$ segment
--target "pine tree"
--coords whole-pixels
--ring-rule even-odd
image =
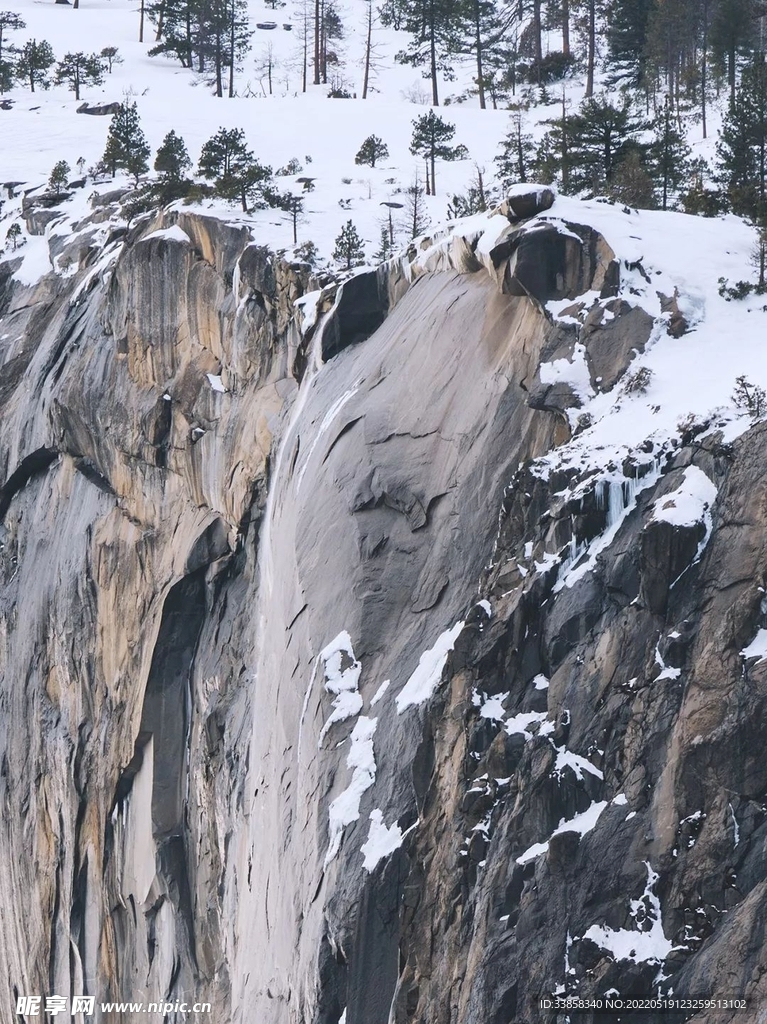
[[[431,174],[430,187],[426,189],[428,194],[436,195],[435,178],[435,162],[437,158],[444,159],[452,159],[455,154],[454,148],[448,145],[455,134],[455,125],[447,122],[430,110],[428,114],[422,115],[412,121],[413,127],[413,133],[410,148],[411,153],[422,157],[429,165]]]
[[[649,209],[656,206],[654,182],[643,162],[641,152],[635,148],[629,150],[623,157],[616,167],[607,190],[608,196],[614,201],[622,203],[634,208]]]
[[[108,130],[107,142],[102,161],[114,178],[117,170],[122,170],[131,175],[138,181],[139,176],[147,171],[150,148],[141,127],[136,103],[122,103],[118,112],[114,114]]]
[[[607,40],[614,79],[623,79],[638,85],[644,79],[645,55],[650,15],[654,7],[654,0],[612,0],[608,7],[607,28]]]
[[[387,223],[385,222],[380,224],[380,234],[379,247],[373,255],[373,259],[375,263],[383,263],[391,258],[393,248]]]
[[[7,41],[9,33],[25,28],[26,24],[18,14],[10,11],[0,11],[0,93],[3,93],[12,86],[14,75],[14,68],[12,62],[8,58],[13,52],[13,47],[9,45]]]
[[[19,222],[14,222],[9,228],[6,234],[6,241],[10,243],[14,252],[18,247],[24,243],[21,228]]]
[[[658,201],[661,208],[667,210],[675,195],[688,177],[691,151],[683,135],[679,132],[674,119],[669,99],[667,98],[662,111],[656,121],[654,138],[650,147],[649,158],[653,181],[655,182]]]
[[[543,183],[550,183],[559,178],[562,191],[568,194],[581,188],[576,179],[573,155],[575,142],[574,133],[576,129],[573,116],[569,114],[566,96],[563,90],[560,117],[543,122],[551,126],[540,143],[535,159],[536,175]]]
[[[47,80],[47,72],[55,62],[55,57],[51,45],[46,41],[40,41],[33,39],[28,41],[20,51],[16,66],[17,76],[29,83],[30,89],[34,93],[36,85],[44,85]]]
[[[453,77],[452,62],[453,40],[459,19],[456,0],[389,0],[381,9],[381,20],[384,25],[404,28],[413,37],[406,50],[398,52],[395,59],[402,63],[425,68],[424,76],[430,78],[432,90],[432,106],[439,106],[438,77],[440,71],[448,80]]]
[[[578,113],[569,118],[571,176],[573,185],[583,188],[590,187],[595,190],[610,183],[614,170],[626,153],[636,145],[636,137],[646,126],[642,120],[634,115],[630,99],[625,96],[620,106],[613,105],[605,96],[585,100]]]
[[[299,222],[304,219],[304,196],[295,194],[288,192],[282,198],[282,206],[290,216],[292,228],[293,244],[297,246],[297,230]]]
[[[364,246],[352,221],[350,219],[344,226],[335,241],[335,247],[331,259],[341,264],[343,269],[348,271],[355,266],[361,265],[365,260]]]
[[[504,189],[508,189],[511,185],[519,182],[523,183],[528,181],[528,171],[534,151],[532,136],[524,130],[524,120],[521,106],[512,106],[511,123],[510,129],[501,143],[501,151],[495,159],[498,179]]]
[[[176,182],[182,179],[186,170],[192,165],[183,139],[172,130],[165,137],[157,152],[153,168],[166,180]]]
[[[489,83],[488,78],[496,62],[496,55],[503,49],[511,23],[516,18],[517,10],[512,5],[494,0],[458,0],[456,22],[451,34],[450,43],[452,51],[457,55],[472,55],[476,63],[476,75],[475,80],[481,109],[486,109],[486,93]]]
[[[151,0],[146,5],[147,13],[158,22],[158,44],[149,51],[151,55],[166,53],[175,56],[184,67],[194,68],[201,74],[212,73],[216,96],[223,97],[226,89],[230,98],[234,96],[235,73],[250,48],[250,32],[246,0]],[[224,82],[228,70],[228,85]]]
[[[370,135],[365,140],[359,150],[355,158],[355,163],[359,165],[368,164],[372,167],[375,167],[377,161],[387,159],[389,155],[388,147],[377,135]]]
[[[758,279],[756,290],[758,294],[764,294],[767,289],[767,218],[762,218],[760,222],[757,226],[757,241],[751,255],[751,262],[758,274]]]
[[[759,0],[718,0],[711,23],[710,40],[715,57],[726,66],[731,101],[735,100],[738,56],[749,49],[749,44],[756,41],[755,24],[760,11]]]
[[[229,201],[239,201],[245,214],[252,208],[262,208],[269,205],[280,206],[282,198],[274,190],[272,184],[273,176],[271,168],[258,162],[246,145],[244,133],[241,129],[221,129],[203,146],[197,171],[204,177],[213,181],[217,194]]]
[[[455,194],[448,206],[448,218],[451,219],[471,216],[475,214],[485,212],[488,208],[488,199],[484,177],[484,168],[475,164],[475,172],[465,193],[461,194]]]
[[[407,188],[407,201],[406,208],[409,232],[411,240],[422,235],[426,230],[429,224],[429,220],[425,198],[426,192],[416,174],[413,183]]]
[[[743,72],[740,85],[731,104],[721,132],[718,150],[720,178],[726,189],[733,211],[758,221],[767,214],[767,59],[763,53],[754,56]]]
[[[54,166],[49,177],[48,186],[54,193],[59,194],[66,190],[69,176],[71,170],[69,164],[64,160],[59,160]]]
[[[101,56],[97,54],[88,54],[81,52],[67,53],[57,65],[55,71],[54,79],[57,84],[68,82],[76,100],[80,101],[80,90],[83,85],[97,85],[103,81],[104,69]]]
[[[104,47],[100,52],[100,56],[107,62],[107,68],[110,75],[113,71],[113,66],[116,65],[122,64],[124,61],[117,48],[113,46]]]
[[[187,195],[191,183],[185,176],[185,172],[190,168],[191,162],[183,139],[171,130],[165,137],[157,152],[153,167],[159,174],[159,181],[155,189],[159,202],[163,204],[171,202]]]

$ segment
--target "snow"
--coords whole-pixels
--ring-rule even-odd
[[[208,373],[206,375],[212,390],[218,393],[226,393],[227,389],[223,385],[221,376]]]
[[[483,609],[488,617],[492,617],[492,607],[490,601],[484,599],[477,602],[477,606]]]
[[[604,926],[592,925],[583,936],[611,954],[616,961],[627,960],[638,962],[662,963],[675,947],[666,937],[663,928],[660,900],[653,890],[659,876],[652,869],[649,862],[645,862],[647,873],[647,882],[642,899],[631,901],[631,915],[641,925],[646,926],[649,922],[649,928],[643,927],[643,930],[625,929],[614,929]]]
[[[570,385],[573,392],[584,404],[592,397],[593,391],[590,380],[590,375],[586,359],[586,350],[584,345],[578,343],[574,346],[573,357],[569,360],[564,358],[540,364],[540,378],[543,384],[551,384],[562,383]]]
[[[681,669],[670,666],[666,666],[665,662],[659,650],[659,645],[656,644],[654,661],[660,667],[661,671],[656,678],[656,681],[667,679],[674,680],[681,676]]]
[[[304,334],[316,324],[319,312],[319,305],[323,292],[321,289],[306,293],[295,301],[295,305],[301,315],[301,329]]]
[[[422,704],[432,696],[438,687],[449,654],[454,648],[455,643],[464,626],[464,621],[459,621],[450,629],[442,633],[433,646],[422,654],[417,667],[395,698],[398,714],[410,707]]]
[[[546,676],[542,674],[537,674],[533,680],[534,688],[539,691],[547,690],[549,687],[549,680]]]
[[[21,284],[31,286],[37,284],[39,280],[53,269],[50,258],[47,240],[41,236],[27,238],[25,245],[10,255],[23,257],[21,266],[14,275]]]
[[[329,841],[324,863],[326,868],[334,858],[339,850],[344,830],[351,823],[359,819],[362,795],[374,785],[376,774],[376,764],[374,754],[373,739],[377,724],[377,719],[360,715],[350,736],[350,748],[346,762],[347,767],[352,769],[352,778],[348,787],[331,802],[329,809]]]
[[[551,838],[565,833],[572,832],[576,833],[582,837],[593,830],[606,808],[611,805],[623,806],[627,802],[624,794],[620,794],[611,801],[595,801],[584,811],[567,820],[562,819],[547,841],[534,844],[516,859],[517,864],[523,865],[533,860],[542,854],[548,851]]]
[[[578,781],[583,781],[583,772],[591,774],[601,780],[604,778],[602,771],[594,766],[589,760],[563,747],[557,748],[557,753],[553,773],[560,777],[567,767],[574,773]]]
[[[403,833],[397,822],[389,827],[385,825],[382,811],[378,807],[371,812],[368,839],[360,848],[364,858],[363,865],[368,872],[372,872],[381,860],[388,856],[401,846],[405,837],[415,826]]]
[[[144,242],[154,239],[160,239],[168,241],[173,241],[191,245],[191,240],[187,233],[177,225],[173,225],[167,228],[154,231],[142,237],[140,242]]]
[[[323,664],[325,677],[325,689],[334,695],[333,710],[320,732],[319,741],[320,748],[331,726],[354,716],[362,710],[363,701],[359,691],[359,681],[362,669],[361,663],[355,658],[350,635],[347,631],[341,631],[320,653],[320,659]]]
[[[383,697],[390,686],[391,680],[387,678],[377,689],[371,700],[371,706],[375,706]]]
[[[555,730],[554,723],[548,720],[548,714],[544,712],[521,712],[505,720],[504,729],[508,735],[518,734],[527,735],[530,739],[536,733],[533,727],[538,724],[537,735],[547,735]]]
[[[748,660],[754,658],[758,659],[757,664],[767,659],[767,629],[760,628],[754,638],[748,646],[741,650],[741,656]]]
[[[505,717],[506,713],[503,707],[503,703],[509,696],[509,692],[491,696],[474,689],[472,695],[472,702],[474,706],[480,708],[480,717],[489,719],[493,721],[502,721]]]
[[[676,490],[657,499],[653,506],[652,515],[654,520],[667,522],[676,526],[691,526],[701,522],[710,521],[709,511],[716,499],[717,488],[704,472],[695,466],[685,468],[684,481]]]

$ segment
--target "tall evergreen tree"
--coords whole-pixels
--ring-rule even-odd
[[[525,129],[525,124],[521,107],[512,108],[510,129],[501,143],[501,151],[495,159],[498,179],[503,187],[507,190],[512,184],[528,182],[528,172],[534,152],[533,138]]]
[[[31,92],[35,92],[35,87],[46,83],[48,71],[55,62],[55,58],[51,44],[44,40],[31,39],[24,45],[19,54],[16,66],[17,75],[29,84]]]
[[[377,161],[386,159],[389,155],[389,150],[387,145],[377,135],[370,135],[364,141],[355,157],[355,163],[359,165],[368,164],[372,167],[375,167]]]
[[[620,106],[613,105],[605,96],[586,99],[577,113],[568,115],[563,107],[562,117],[552,122],[552,127],[542,141],[538,159],[543,179],[550,180],[559,175],[563,192],[577,192],[587,189],[597,191],[609,185],[617,167],[631,151],[638,148],[637,137],[646,127],[645,123],[633,113],[630,98],[624,98]]]
[[[136,103],[122,103],[119,110],[113,116],[109,127],[106,146],[102,161],[109,170],[113,177],[118,170],[123,170],[138,180],[139,176],[148,170],[148,158],[150,154],[150,148],[140,124]]]
[[[435,174],[435,167],[436,159],[452,159],[454,155],[454,148],[449,145],[455,134],[455,125],[447,122],[430,110],[428,114],[423,115],[413,120],[413,134],[410,146],[410,152],[415,155],[421,156],[427,163],[430,169],[430,187],[427,186],[427,194],[436,195]]]
[[[571,124],[572,150],[572,166],[575,177],[579,178],[583,187],[591,186],[595,191],[611,180],[614,170],[625,154],[635,143],[636,137],[646,126],[644,121],[634,115],[630,100],[625,97],[620,106],[613,105],[606,96],[586,99],[577,114],[573,115]]]
[[[730,91],[730,99],[734,101],[737,79],[737,57],[752,48],[755,41],[755,26],[757,18],[762,11],[759,0],[717,0],[710,28],[710,40],[714,54],[725,67]]]
[[[669,100],[667,99],[661,112],[656,120],[654,138],[649,150],[649,161],[658,202],[662,210],[668,209],[682,185],[688,179],[691,150],[675,121]]]
[[[416,174],[414,180],[407,190],[406,213],[407,217],[408,231],[411,240],[423,234],[430,223],[425,199],[425,190]]]
[[[241,129],[221,129],[203,146],[197,171],[204,177],[213,181],[217,193],[226,200],[240,202],[243,212],[248,213],[250,209],[280,204],[281,199],[272,187],[272,169],[259,163],[246,145],[244,133]]]
[[[216,96],[223,97],[226,91],[231,98],[234,94],[235,72],[249,50],[251,33],[249,26],[246,0],[152,0],[147,5],[147,12],[158,22],[158,44],[150,50],[150,55],[168,53],[176,57],[183,66],[196,69],[199,73],[212,75]]]
[[[54,166],[49,177],[48,186],[55,194],[59,195],[65,191],[67,187],[69,174],[71,169],[68,163],[64,160],[59,160]]]
[[[164,204],[183,197],[188,194],[188,190],[191,183],[186,177],[186,172],[192,165],[183,139],[171,130],[165,137],[156,154],[153,168],[159,173],[159,180],[156,186],[155,191],[160,202]]]
[[[79,51],[65,54],[64,58],[58,63],[55,69],[54,79],[57,84],[68,83],[71,89],[75,94],[75,99],[80,101],[80,91],[83,85],[97,85],[103,81],[104,73],[104,68],[100,54],[89,54]]]
[[[381,8],[381,21],[386,25],[397,24],[411,34],[412,38],[406,50],[398,52],[395,59],[403,63],[425,68],[424,76],[430,79],[432,91],[432,106],[439,106],[439,73],[449,80],[453,77],[453,58],[455,34],[460,19],[459,0],[390,0]]]
[[[350,219],[343,227],[339,235],[336,239],[332,258],[341,265],[344,270],[349,270],[364,263],[365,257],[364,246],[355,226]]]
[[[722,130],[718,147],[719,173],[734,211],[758,221],[767,216],[767,58],[763,52],[755,55],[744,69],[740,84],[731,103]]]
[[[458,55],[471,54],[476,62],[476,82],[481,110],[486,108],[486,92],[488,84],[488,74],[492,72],[494,54],[504,46],[509,28],[519,10],[503,0],[459,0],[457,7],[457,15],[451,38],[451,49]]]
[[[26,24],[19,14],[9,11],[0,11],[0,93],[4,92],[11,86],[14,75],[14,68],[9,56],[15,51],[8,41],[8,37],[11,32],[25,28]]]
[[[606,25],[606,36],[614,77],[637,84],[643,80],[649,18],[654,6],[655,0],[610,0]]]

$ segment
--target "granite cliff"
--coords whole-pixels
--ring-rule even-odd
[[[0,789],[0,894],[0,1000],[9,1007],[20,992],[94,993],[99,1000],[210,1001],[216,1021],[238,1024],[555,1024],[567,1016],[538,1008],[544,994],[667,991],[748,997],[754,1022],[765,1005],[767,776],[761,753],[767,684],[764,479],[767,428],[759,421],[731,436],[724,421],[690,419],[671,437],[652,437],[652,422],[621,462],[591,446],[583,390],[628,404],[647,384],[637,360],[664,336],[684,340],[693,319],[679,296],[659,293],[642,261],[621,259],[601,230],[558,213],[550,192],[518,190],[494,216],[463,224],[340,286],[262,249],[245,230],[195,212],[169,210],[126,226],[115,200],[57,234],[55,211],[27,210],[57,269],[28,284],[18,278],[21,256],[0,264]],[[96,1021],[146,1021],[147,1013],[96,1011]],[[661,303],[656,315],[635,298],[645,286]],[[744,1020],[742,1015],[701,1011],[695,1021]],[[156,1020],[209,1020],[211,1016],[172,1011]]]

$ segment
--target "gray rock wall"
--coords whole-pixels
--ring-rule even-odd
[[[765,622],[762,597],[764,428],[756,427],[733,446],[691,438],[624,470],[632,496],[612,542],[570,586],[561,585],[563,553],[604,535],[610,513],[596,484],[532,472],[532,461],[569,439],[573,393],[540,384],[539,363],[572,351],[574,330],[553,323],[537,300],[619,289],[617,264],[607,242],[590,229],[527,231],[514,214],[505,241],[485,259],[469,237],[420,251],[319,300],[319,325],[302,332],[295,301],[320,287],[306,267],[284,265],[236,230],[194,214],[160,216],[77,252],[78,273],[24,289],[2,274],[0,337],[0,752],[0,895],[23,912],[0,917],[0,1002],[11,1007],[17,993],[93,993],[98,999],[211,1001],[216,1020],[246,1024],[518,1024],[565,1019],[538,1009],[538,996],[552,992],[650,991],[659,985],[697,994],[725,975],[729,994],[762,998],[765,794],[761,753],[765,668],[739,654]],[[616,299],[608,325],[591,316],[581,333],[592,373],[614,385],[649,335],[648,319]],[[654,502],[678,488],[692,466],[719,488],[710,526],[675,527],[653,517]],[[376,860],[369,841],[382,828],[407,834]],[[167,1020],[210,1020],[171,1012]]]

